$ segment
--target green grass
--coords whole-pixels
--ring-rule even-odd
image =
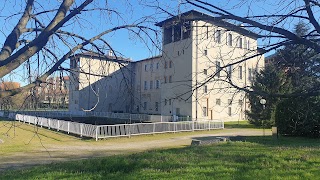
[[[232,142],[220,143],[208,146],[194,146],[165,150],[155,150],[142,153],[127,155],[121,155],[77,161],[38,166],[31,168],[21,170],[9,171],[0,174],[0,179],[291,179],[319,179],[320,175],[320,139],[311,139],[287,137],[282,137],[278,140],[267,136],[265,137],[247,137],[245,142]]]
[[[225,122],[225,128],[258,128],[253,125],[248,122],[250,121],[232,121],[230,122]]]

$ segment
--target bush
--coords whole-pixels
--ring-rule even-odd
[[[320,136],[320,97],[307,97],[309,98],[302,97],[297,98],[287,99],[281,101],[277,106],[276,111],[275,118],[276,124],[278,127],[279,133],[283,135],[302,136],[312,137],[319,138]]]

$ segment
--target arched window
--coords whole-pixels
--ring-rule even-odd
[[[228,35],[228,45],[231,46],[232,46],[232,42],[233,38],[232,40],[232,34],[230,32]]]

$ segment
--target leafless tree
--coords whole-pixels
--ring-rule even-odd
[[[148,34],[144,39],[150,37],[149,31],[156,32],[155,30],[146,26],[148,17],[139,19],[129,23],[124,20],[121,13],[109,6],[108,1],[81,0],[77,1],[71,0],[56,1],[16,0],[13,4],[16,8],[22,10],[6,16],[1,16],[6,27],[1,30],[5,37],[0,54],[0,78],[7,77],[11,73],[15,73],[14,76],[22,76],[27,78],[28,84],[20,88],[0,92],[0,98],[7,97],[26,92],[42,83],[46,83],[47,78],[53,73],[57,71],[61,72],[70,70],[65,61],[75,54],[84,51],[94,52],[100,54],[106,54],[107,51],[112,51],[115,55],[119,54],[104,37],[107,34],[118,30],[125,29],[133,35],[138,36],[143,39],[142,36]],[[105,29],[99,29],[99,25],[95,25],[94,22],[90,22],[90,18],[100,18]],[[111,21],[113,15],[120,20],[116,23]],[[26,71],[18,73],[14,71],[25,68],[21,67],[26,67]],[[87,33],[87,29],[97,33],[95,34]],[[95,31],[95,28],[100,30],[100,32]],[[4,12],[4,8],[0,11]],[[130,3],[126,0],[125,3]]]
[[[320,32],[319,16],[320,2],[312,0],[280,1],[264,1],[260,2],[255,0],[245,1],[243,0],[235,2],[230,1],[222,3],[199,0],[185,0],[184,3],[200,9],[205,12],[219,19],[237,24],[241,24],[241,26],[257,34],[258,34],[261,44],[259,48],[260,54],[264,54],[269,52],[273,52],[286,46],[294,44],[299,44],[306,47],[306,51],[313,50],[317,56],[320,52],[319,36]],[[319,77],[320,63],[318,57],[313,66],[314,75],[318,77],[318,80],[311,82],[309,88],[302,91],[298,91],[282,94],[272,94],[272,96],[284,97],[301,96],[314,96],[320,94]],[[293,27],[299,22],[303,22],[309,24],[309,30],[303,37],[295,33]],[[229,79],[228,83],[235,88],[251,93],[256,93],[257,95],[270,96],[270,95],[263,92],[252,92],[250,88],[238,86]],[[257,7],[260,5],[264,5],[273,9],[269,11],[259,12]],[[236,63],[248,60],[247,56]],[[214,76],[209,77],[208,81],[214,77]],[[230,66],[228,63],[225,67]],[[244,11],[239,11],[240,9]]]

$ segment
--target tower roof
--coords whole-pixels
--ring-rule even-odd
[[[159,22],[154,25],[162,27],[168,25],[168,26],[180,23],[191,21],[195,21],[200,20],[208,22],[227,29],[233,31],[237,32],[243,35],[251,37],[255,39],[261,37],[257,34],[242,27],[228,22],[223,20],[219,17],[215,17],[199,11],[195,10],[191,10],[186,12]]]

